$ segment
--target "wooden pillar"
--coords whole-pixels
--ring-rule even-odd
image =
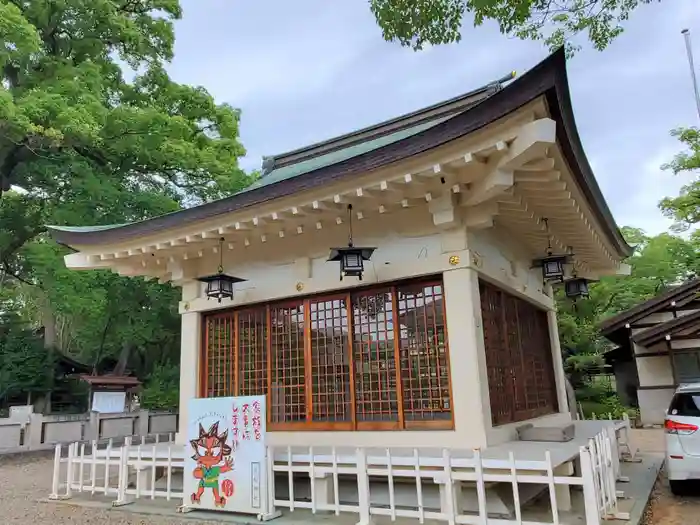
[[[670,336],[667,335],[665,340],[671,367],[674,385],[675,386],[679,386],[679,380],[673,356],[672,342],[671,341]]]
[[[460,436],[464,448],[483,447],[487,445],[487,430],[491,428],[491,417],[485,356],[478,276],[477,272],[470,268],[460,268],[444,272],[443,277],[446,321],[450,356],[450,370],[455,430]]]
[[[201,349],[201,317],[198,312],[182,314],[180,374],[179,429],[175,441],[182,444],[186,442],[188,419],[188,406],[191,399],[199,397],[200,389],[200,359],[202,354]]]

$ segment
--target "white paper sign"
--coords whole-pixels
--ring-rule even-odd
[[[244,397],[209,398],[191,399],[189,403],[188,442],[186,446],[184,479],[185,503],[188,507],[261,515],[267,514],[267,479],[265,437],[265,396],[248,396]]]
[[[126,392],[94,392],[93,396],[92,411],[103,413],[121,413],[125,411]]]

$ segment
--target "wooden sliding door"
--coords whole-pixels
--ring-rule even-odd
[[[547,315],[545,311],[484,281],[480,281],[480,289],[483,329],[490,399],[493,425],[498,425],[521,421],[556,412],[558,407]]]

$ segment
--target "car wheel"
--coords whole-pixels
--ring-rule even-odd
[[[670,489],[672,493],[677,496],[681,496],[685,495],[686,491],[686,485],[684,481],[674,480],[669,480]]]

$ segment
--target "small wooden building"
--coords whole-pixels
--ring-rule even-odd
[[[265,159],[263,176],[251,187],[228,198],[134,224],[94,228],[51,227],[54,238],[77,251],[65,258],[68,267],[81,270],[109,268],[123,275],[153,278],[182,287],[181,420],[187,421],[187,402],[192,397],[268,394],[269,445],[459,447],[485,447],[516,439],[516,427],[529,420],[538,425],[562,425],[570,421],[551,284],[543,281],[543,268],[533,266],[550,252],[568,256],[566,277],[595,278],[629,270],[621,261],[632,252],[618,230],[591,171],[575,127],[563,51],[555,53],[517,80],[491,83],[454,99],[324,142]],[[347,274],[340,280],[339,261],[328,261],[330,248],[347,246],[351,234],[354,247],[376,248],[359,254],[364,264],[362,280]],[[202,278],[216,275],[220,263],[225,274],[236,278],[233,298],[209,299]]]
[[[700,279],[691,279],[685,283],[675,286],[640,304],[605,320],[600,326],[601,333],[619,347],[606,354],[606,360],[614,367],[618,391],[625,401],[638,404],[643,424],[662,424],[672,396],[679,383],[700,382]]]
[[[83,375],[79,378],[90,386],[89,402],[89,410],[104,413],[118,413],[130,411],[131,404],[133,395],[141,384],[137,378],[132,376],[107,374],[105,375]]]

